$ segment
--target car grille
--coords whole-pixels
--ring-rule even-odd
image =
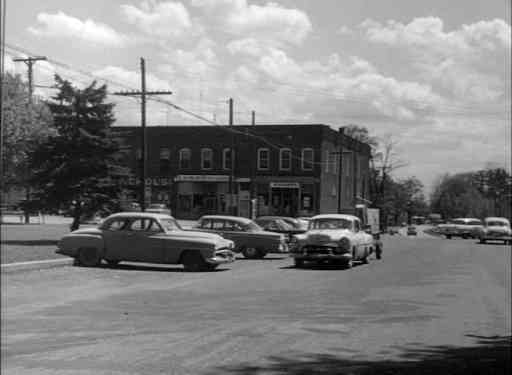
[[[326,246],[306,246],[303,248],[303,252],[308,255],[313,254],[323,255],[327,255],[332,254],[335,248],[334,247]]]
[[[309,235],[309,241],[311,241],[317,243],[324,243],[332,241],[332,240],[329,236],[320,234]]]

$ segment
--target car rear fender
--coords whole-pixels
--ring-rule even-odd
[[[99,250],[103,257],[104,251],[104,241],[102,236],[93,234],[69,234],[71,235],[64,236],[58,245],[60,251],[67,255],[73,256],[77,256],[79,248],[95,248]]]

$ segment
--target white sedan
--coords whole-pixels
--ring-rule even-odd
[[[309,230],[303,234],[294,235],[290,244],[290,256],[294,258],[295,266],[299,267],[303,266],[305,261],[311,261],[320,262],[329,261],[351,267],[354,261],[361,261],[367,263],[369,255],[375,250],[375,242],[373,236],[365,232],[362,227],[360,219],[356,216],[341,214],[324,214],[315,216],[311,220],[309,226]]]

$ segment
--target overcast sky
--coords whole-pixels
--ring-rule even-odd
[[[173,90],[173,95],[165,98],[189,110],[222,124],[227,122],[227,98],[233,97],[235,105],[235,124],[250,123],[251,110],[256,111],[256,123],[326,123],[336,128],[349,124],[364,125],[377,137],[392,136],[398,143],[397,152],[410,164],[397,172],[397,177],[416,175],[428,189],[438,175],[479,169],[491,164],[510,168],[511,150],[511,55],[510,0],[375,0],[371,1],[317,0],[276,0],[271,2],[251,0],[190,0],[174,1],[96,0],[80,1],[58,0],[7,0],[7,70],[26,75],[26,65],[12,62],[8,57],[30,54],[47,56],[51,61],[35,64],[35,84],[51,85],[54,72],[80,86],[92,81],[92,76],[108,78],[110,91],[140,87],[139,59],[146,58],[147,84],[149,90]],[[148,125],[205,124],[163,104],[149,103]],[[117,125],[136,125],[140,123],[139,106],[135,99],[111,96],[116,105]],[[51,95],[51,89],[37,88],[37,95]]]

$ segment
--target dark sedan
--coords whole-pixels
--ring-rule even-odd
[[[287,252],[288,248],[283,234],[270,232],[266,231],[253,221],[247,218],[233,216],[207,215],[200,218],[195,229],[198,230],[216,233],[220,234],[227,239],[234,241],[235,246],[234,252],[241,252],[247,258],[255,259],[262,258],[269,252]]]
[[[290,241],[292,235],[299,234],[306,232],[307,228],[300,221],[296,219],[287,217],[269,216],[263,216],[255,219],[255,222],[265,230],[273,232],[281,233],[285,235],[288,241]]]

